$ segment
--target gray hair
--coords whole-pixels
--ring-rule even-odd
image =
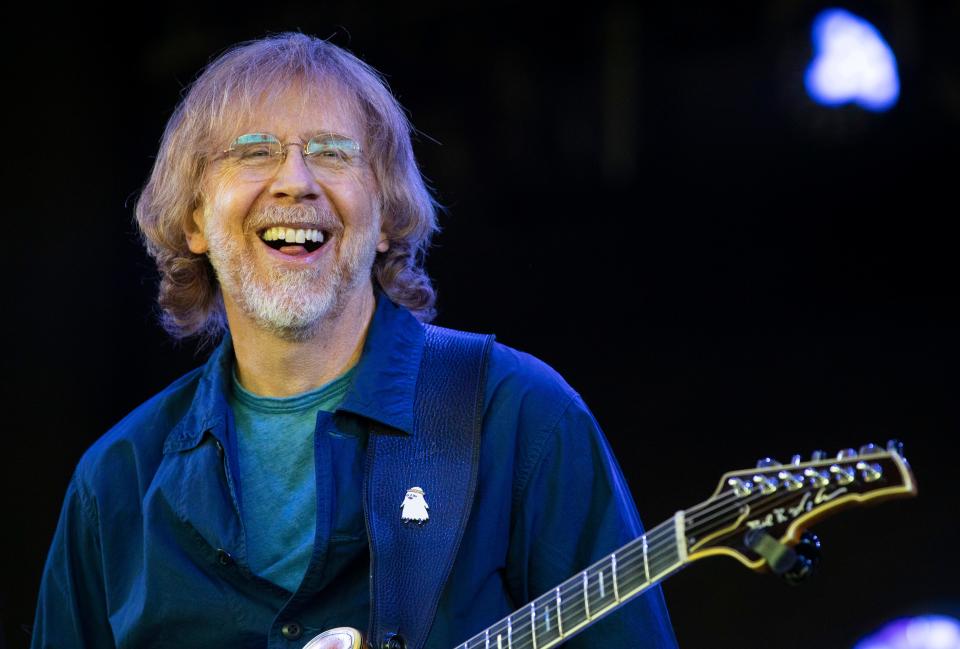
[[[201,182],[209,153],[218,145],[217,137],[249,113],[262,98],[275,96],[299,81],[320,86],[331,84],[345,92],[337,93],[359,116],[366,132],[368,156],[380,193],[384,232],[389,239],[389,250],[376,256],[371,275],[391,300],[409,309],[420,321],[429,322],[435,317],[435,291],[423,266],[431,237],[438,231],[437,206],[414,160],[411,142],[412,126],[380,73],[347,51],[324,40],[292,31],[236,45],[209,64],[193,83],[167,123],[152,172],[135,206],[135,215],[145,247],[161,272],[158,299],[163,327],[173,336],[180,339],[198,334],[211,341],[227,328],[221,291],[206,255],[196,255],[188,249],[183,227],[201,202]]]

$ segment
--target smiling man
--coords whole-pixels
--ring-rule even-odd
[[[564,640],[562,622],[575,620],[576,595],[550,597],[504,625],[500,619],[642,533],[628,489],[599,427],[578,394],[543,362],[483,336],[432,326],[435,295],[422,263],[436,224],[436,207],[415,164],[406,116],[375,71],[335,45],[302,34],[290,33],[239,45],[212,63],[194,83],[167,125],[152,174],[137,205],[137,221],[161,275],[159,300],[166,329],[176,338],[222,339],[206,364],[173,383],[122,420],[83,455],[70,483],[44,572],[33,637],[33,647],[300,647],[330,627],[358,627],[373,647],[449,649],[489,629],[471,648]],[[676,647],[660,591],[656,585],[572,639],[567,646]],[[597,590],[583,591],[579,612],[612,596],[601,572]]]

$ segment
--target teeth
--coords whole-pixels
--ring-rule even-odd
[[[322,231],[315,229],[296,229],[280,227],[272,227],[264,231],[261,236],[264,241],[272,241],[281,240],[292,243],[303,243],[310,241],[321,243],[325,240]]]

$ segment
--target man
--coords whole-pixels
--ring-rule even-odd
[[[339,47],[292,32],[241,45],[214,61],[195,82],[167,125],[153,172],[135,209],[144,240],[161,273],[159,300],[167,329],[176,337],[224,338],[208,361],[132,412],[87,451],[72,478],[45,569],[33,638],[33,647],[181,647],[302,646],[325,628],[351,626],[369,632],[372,646],[452,648],[641,533],[629,492],[597,424],[577,394],[544,363],[487,338],[430,327],[435,295],[421,263],[435,225],[435,205],[413,160],[408,120],[376,72]],[[569,646],[675,647],[660,588],[655,587],[570,641]],[[549,605],[535,622],[550,628]]]

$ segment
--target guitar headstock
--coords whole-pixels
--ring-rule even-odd
[[[795,455],[789,464],[781,464],[768,458],[759,462],[756,468],[726,473],[710,499],[684,512],[686,526],[687,556],[689,560],[720,554],[734,557],[753,570],[765,570],[766,561],[750,542],[762,532],[785,546],[795,545],[806,528],[815,521],[849,506],[889,498],[916,494],[915,481],[898,442],[890,441],[885,449],[868,443],[859,450],[844,449],[831,459],[818,450],[808,462]]]

